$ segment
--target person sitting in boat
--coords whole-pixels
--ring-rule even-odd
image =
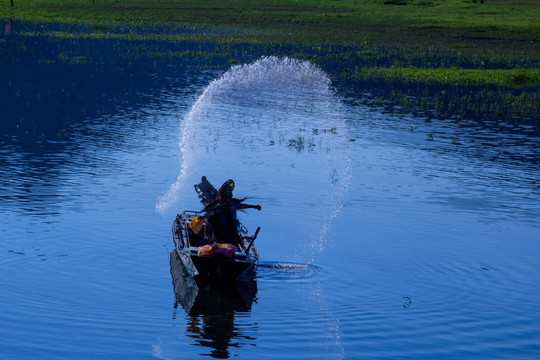
[[[232,179],[228,179],[218,190],[214,200],[204,207],[205,217],[212,228],[216,243],[228,243],[240,248],[241,239],[238,232],[237,225],[237,210],[252,208],[261,211],[261,205],[250,205],[242,203],[247,198],[241,199],[233,198],[234,182]]]
[[[217,194],[217,191],[213,186],[207,179],[206,176],[202,176],[201,181],[202,182],[196,185],[195,184],[195,189],[198,194],[199,199],[205,206],[212,202],[215,198]]]

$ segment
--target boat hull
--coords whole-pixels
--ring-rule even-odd
[[[194,233],[190,227],[191,222],[199,213],[186,211],[178,215],[173,224],[172,229],[173,241],[177,252],[187,272],[197,280],[201,279],[218,282],[233,281],[242,276],[249,278],[251,271],[257,265],[258,255],[253,242],[256,236],[250,236],[247,232],[243,225],[239,224],[239,235],[241,242],[236,252],[226,255],[218,253],[203,256],[199,255],[200,248],[205,243],[200,241],[206,239],[200,235],[205,233],[202,229],[199,234]]]
[[[248,272],[249,269],[253,267],[254,263],[250,262],[217,258],[215,257],[205,257],[194,255],[190,255],[191,259],[198,273],[195,277],[201,279],[213,280],[213,279],[221,281],[228,280],[234,280],[241,275]]]
[[[192,316],[230,313],[238,311],[249,311],[257,293],[257,285],[254,278],[244,279],[247,281],[238,281],[233,284],[225,282],[218,283],[201,279],[194,279],[186,270],[184,263],[176,251],[172,251],[170,257],[170,264],[174,290],[177,304],[181,304],[188,314]]]
[[[233,258],[226,258],[218,256],[200,256],[195,249],[190,250],[183,248],[177,248],[176,250],[186,271],[197,280],[214,281],[220,282],[233,281],[241,276],[248,278],[254,268],[256,263],[256,259],[240,255],[237,252]]]

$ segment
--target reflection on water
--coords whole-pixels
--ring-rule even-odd
[[[538,358],[540,322],[537,304],[540,248],[537,241],[540,225],[539,178],[540,140],[537,129],[485,119],[460,121],[399,114],[358,100],[342,103],[332,88],[340,83],[306,62],[270,58],[229,71],[201,57],[150,57],[149,52],[192,49],[193,44],[55,38],[17,35],[24,28],[16,22],[9,35],[0,33],[0,96],[0,357],[8,359],[111,359],[138,358],[190,359],[202,356],[227,357],[309,359],[406,358]],[[186,192],[172,202],[171,212],[200,207],[192,186],[204,174],[218,183],[233,177],[242,193],[264,206],[260,214],[240,214],[247,228],[262,227],[256,246],[262,256],[256,281],[225,289],[193,283],[171,265],[177,308],[171,310],[170,258],[163,250],[173,216],[155,213],[156,198],[172,184],[185,164]],[[260,58],[261,53],[251,53],[240,61]],[[176,145],[186,133],[185,149]],[[215,44],[203,45],[213,53]]]
[[[186,335],[192,338],[197,346],[210,348],[209,356],[222,359],[231,357],[229,347],[239,347],[254,343],[256,338],[242,334],[245,329],[235,324],[235,318],[241,313],[249,313],[257,292],[257,285],[255,280],[238,281],[231,284],[219,284],[200,281],[195,281],[187,272],[176,251],[171,251],[170,256],[170,267],[176,299],[175,309],[179,303],[188,315],[186,327]],[[175,310],[172,318],[177,317]]]

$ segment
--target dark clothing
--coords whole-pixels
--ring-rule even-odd
[[[237,210],[249,208],[258,208],[258,206],[243,204],[241,200],[233,198],[228,204],[222,204],[210,210],[207,210],[205,217],[207,217],[209,222],[212,227],[217,243],[229,243],[241,249],[243,247],[241,244],[241,239],[238,233],[238,229]]]
[[[261,209],[260,205],[250,205],[242,203],[245,199],[239,199],[233,198],[232,193],[234,186],[234,180],[228,180],[218,189],[214,200],[205,206],[203,211],[206,212],[205,216],[210,224],[217,243],[228,243],[233,245],[240,249],[243,249],[242,240],[238,232],[237,210],[252,208]]]
[[[207,212],[206,215],[213,231],[217,243],[228,243],[240,248],[241,240],[237,230],[236,209],[232,206],[222,206]]]

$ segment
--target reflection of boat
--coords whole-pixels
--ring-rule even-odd
[[[239,312],[249,312],[257,292],[257,286],[254,279],[232,283],[219,284],[202,280],[195,280],[187,271],[183,264],[177,251],[172,251],[170,255],[170,266],[176,300],[176,304],[180,304],[188,315],[186,331],[195,345],[210,349],[210,353],[200,355],[208,355],[214,358],[227,358],[231,356],[229,349],[232,345],[236,349],[246,343],[253,343],[254,337],[246,334],[252,333],[253,329],[235,324],[235,318]]]
[[[176,251],[172,251],[170,255],[170,264],[174,290],[176,297],[176,302],[182,306],[188,315],[194,316],[199,315],[216,315],[228,313],[250,311],[253,302],[257,292],[257,285],[253,278],[248,280],[229,283],[219,284],[202,280],[195,281],[183,265],[180,256]]]
[[[254,235],[250,235],[246,228],[236,219],[236,209],[249,208],[256,208],[260,210],[260,206],[240,204],[244,200],[232,199],[232,190],[231,190],[229,203],[215,207],[228,217],[230,212],[234,212],[234,217],[230,218],[226,229],[218,229],[218,224],[208,221],[208,216],[204,217],[203,212],[185,211],[176,217],[172,226],[172,235],[175,248],[182,262],[189,274],[198,279],[226,281],[232,281],[242,274],[248,274],[250,269],[254,268],[258,260],[258,255],[254,243],[260,228],[258,228]],[[195,187],[201,202],[206,208],[218,199],[219,193],[223,187],[217,190],[203,177],[202,182]],[[217,242],[216,239],[218,234],[222,237]],[[230,206],[236,206],[231,211]]]

